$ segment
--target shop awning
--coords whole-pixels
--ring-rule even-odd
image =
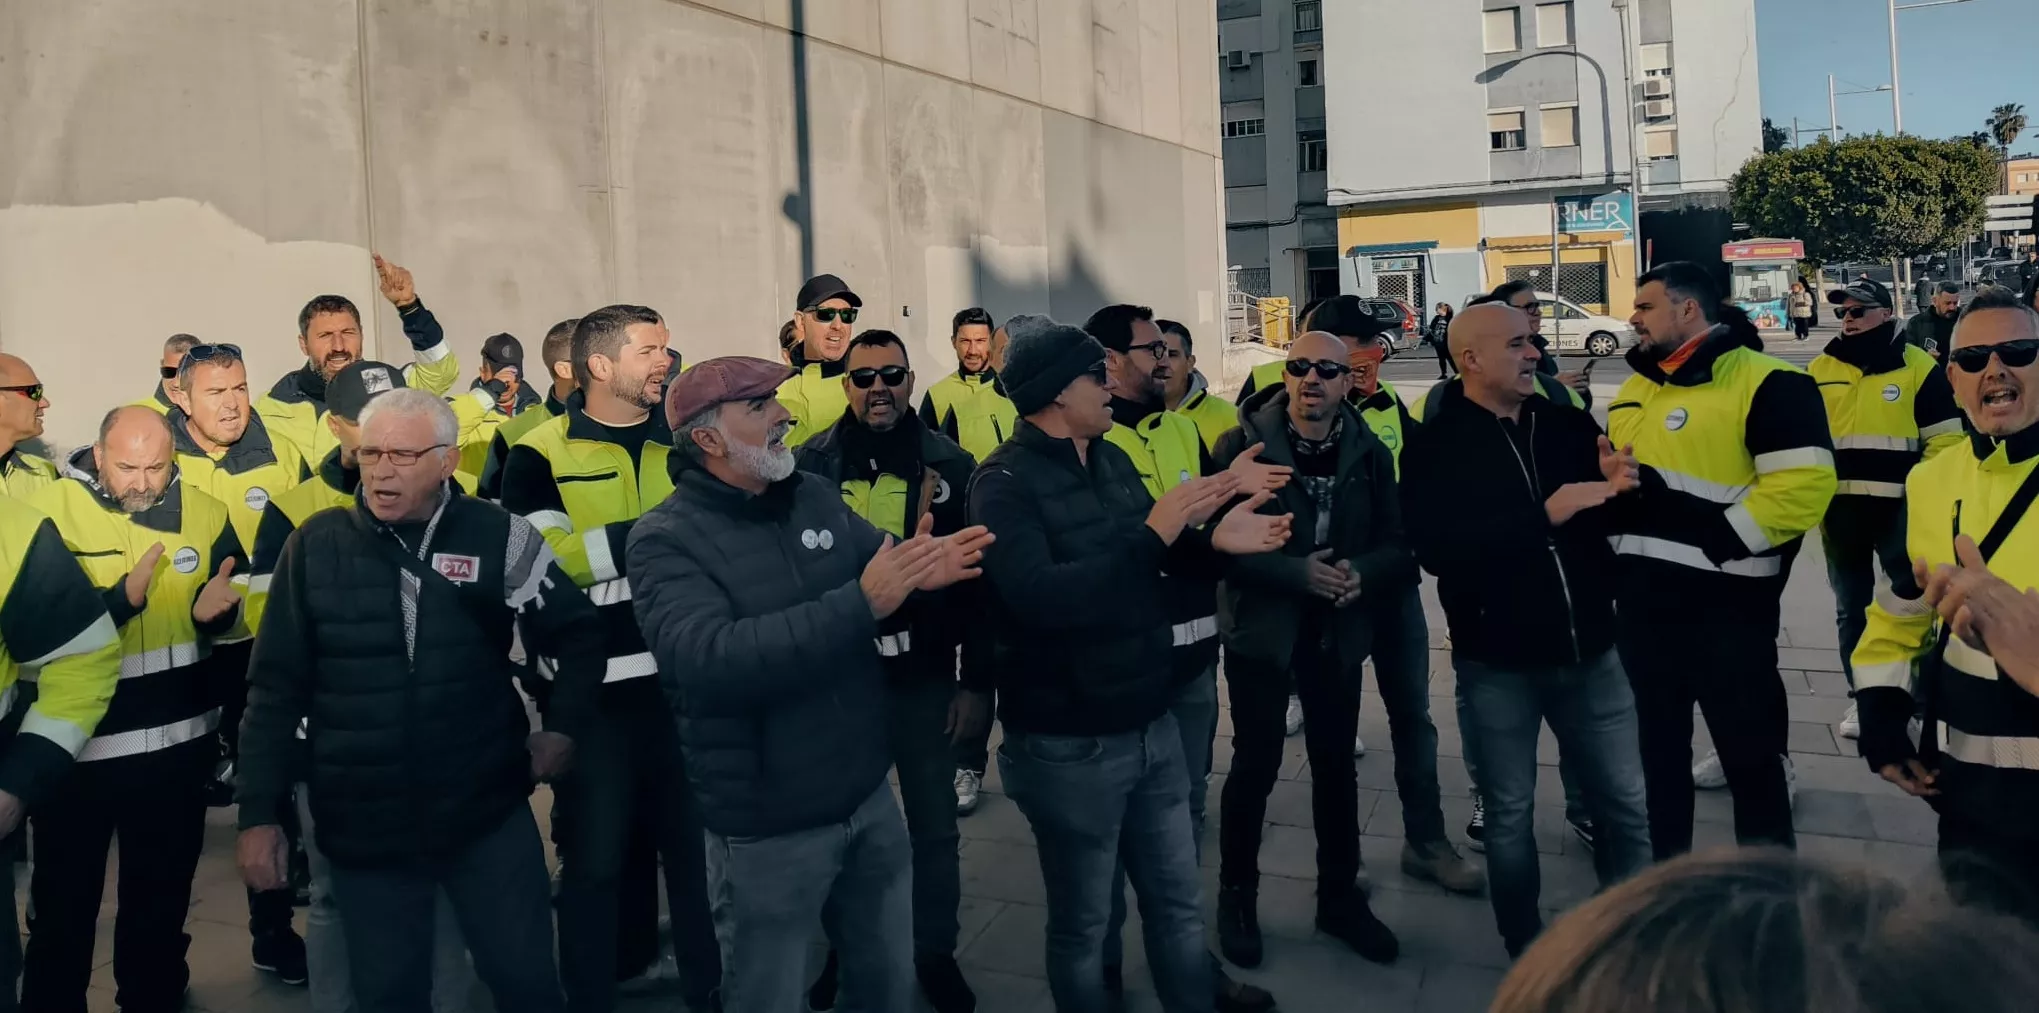
[[[1428,252],[1439,247],[1439,241],[1415,241],[1407,242],[1360,245],[1351,247],[1345,252],[1347,257]]]

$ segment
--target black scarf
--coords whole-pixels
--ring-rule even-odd
[[[890,474],[904,479],[910,485],[920,480],[923,470],[921,451],[921,424],[917,414],[907,410],[899,405],[899,422],[889,430],[880,432],[861,424],[847,411],[839,428],[845,476],[873,482],[880,475]]]

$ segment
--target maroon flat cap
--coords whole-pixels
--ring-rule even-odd
[[[747,356],[728,356],[703,361],[682,372],[668,387],[665,404],[665,415],[669,428],[676,430],[686,421],[715,406],[732,401],[746,401],[773,394],[782,383],[796,375],[795,371],[783,363]]]

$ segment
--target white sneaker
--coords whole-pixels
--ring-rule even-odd
[[[1860,731],[1859,716],[1857,707],[1852,701],[1839,723],[1838,733],[1842,738],[1851,739],[1858,739]]]
[[[1357,757],[1364,757],[1366,749],[1362,738],[1356,733],[1353,746],[1354,750],[1353,756]]]
[[[1298,696],[1289,695],[1285,718],[1285,735],[1292,738],[1303,729],[1304,719],[1302,708]]]
[[[979,802],[981,786],[981,777],[975,772],[966,768],[959,768],[956,772],[953,783],[957,801],[957,815],[966,815],[974,811]]]
[[[1788,804],[1794,806],[1797,792],[1796,784],[1795,765],[1787,754],[1782,759],[1787,790]]]
[[[1695,788],[1705,790],[1719,790],[1727,787],[1727,781],[1717,751],[1711,751],[1694,766],[1692,773]]]

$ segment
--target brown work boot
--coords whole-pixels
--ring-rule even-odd
[[[1213,1008],[1219,1013],[1265,1013],[1277,1005],[1273,996],[1265,990],[1232,978],[1220,968],[1213,966],[1216,991]]]
[[[1401,866],[1404,873],[1412,878],[1432,882],[1452,892],[1473,895],[1482,893],[1485,886],[1485,875],[1481,868],[1463,856],[1447,841],[1439,841],[1423,844],[1405,842],[1401,857]]]

